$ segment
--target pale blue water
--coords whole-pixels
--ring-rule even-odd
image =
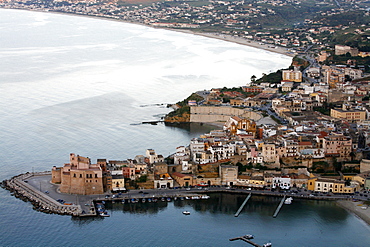
[[[90,157],[94,163],[97,158],[118,159],[132,158],[150,148],[165,156],[174,152],[177,146],[188,144],[190,139],[208,131],[209,127],[196,125],[186,129],[156,125],[135,125],[143,121],[156,120],[169,111],[162,103],[173,103],[181,100],[197,90],[245,85],[253,74],[258,77],[264,73],[289,66],[291,58],[222,41],[180,33],[111,21],[54,14],[0,9],[0,180],[6,179],[23,172],[50,170],[53,165],[59,166],[68,161],[68,154],[72,152]],[[209,201],[195,202],[160,204],[153,206],[137,204],[131,211],[121,205],[114,205],[111,218],[83,220],[74,219],[68,216],[49,215],[34,211],[31,205],[11,196],[10,192],[0,189],[0,246],[228,246],[246,246],[243,242],[228,242],[229,238],[251,233],[257,235],[256,242],[261,244],[270,240],[277,246],[366,246],[370,241],[368,226],[352,215],[328,202],[295,201],[287,211],[283,210],[276,220],[271,216],[276,205],[276,199],[255,198],[237,219],[233,215],[244,198],[230,196],[214,197]],[[180,213],[186,209],[192,212],[189,218]]]

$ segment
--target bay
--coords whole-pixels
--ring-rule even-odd
[[[141,125],[142,121],[157,120],[170,111],[165,104],[180,101],[195,91],[220,87],[242,86],[249,82],[252,75],[260,76],[265,73],[290,66],[291,58],[257,49],[209,38],[126,23],[75,16],[16,10],[0,9],[0,180],[25,172],[50,170],[53,165],[59,166],[68,161],[68,156],[71,152],[90,157],[94,163],[97,158],[118,159],[132,158],[150,148],[165,156],[174,152],[177,146],[188,144],[190,139],[210,130],[208,126],[192,125],[187,128],[168,127],[163,125]],[[257,235],[259,244],[270,240],[278,246],[365,246],[369,241],[369,227],[363,222],[330,202],[297,201],[275,219],[271,218],[276,202],[275,198],[255,198],[237,219],[233,215],[243,198],[227,195],[214,195],[209,201],[180,203],[174,202],[163,205],[136,205],[143,208],[131,210],[125,205],[112,205],[110,218],[79,220],[68,216],[50,215],[34,211],[32,205],[12,197],[8,191],[0,190],[0,246],[102,246],[106,245],[141,246],[245,246],[245,242],[228,242],[228,239],[249,233]],[[181,212],[187,209],[193,213],[189,217],[183,217]]]

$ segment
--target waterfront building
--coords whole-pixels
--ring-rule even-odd
[[[76,194],[88,195],[91,194],[100,194],[104,193],[103,178],[103,169],[97,164],[91,164],[89,157],[84,157],[70,153],[70,163],[66,163],[63,167],[53,167],[52,172],[52,183],[60,184],[59,188],[61,193]]]
[[[174,181],[171,176],[167,173],[163,173],[165,174],[155,174],[154,177],[154,188],[161,189],[166,189],[173,188],[174,186]]]
[[[291,185],[291,178],[287,176],[283,176],[279,177],[273,177],[272,188],[277,189],[275,188],[284,189],[290,189]]]
[[[237,183],[234,185],[241,187],[250,187],[250,181],[249,183],[250,176],[248,175],[239,175],[237,178]]]
[[[265,180],[263,175],[257,174],[253,174],[249,179],[249,186],[255,188],[263,188],[265,185]]]
[[[196,185],[196,180],[192,174],[185,174],[177,172],[175,172],[171,173],[171,175],[172,177],[180,187],[187,187]]]
[[[123,177],[122,173],[123,172],[119,173],[112,174],[112,187],[111,191],[114,192],[126,191],[125,187],[125,183],[124,176]]]
[[[357,191],[359,191],[360,187],[359,183],[354,181],[350,182],[350,185],[346,185],[346,181],[342,180],[327,178],[318,178],[315,182],[315,186],[314,191],[317,192],[321,192],[325,193],[329,192],[336,193],[353,194]]]
[[[237,166],[225,165],[220,165],[219,170],[219,175],[221,179],[221,185],[224,185],[231,186],[237,183],[238,169],[238,167]]]

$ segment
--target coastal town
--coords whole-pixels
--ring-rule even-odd
[[[150,198],[155,196],[158,191],[173,191],[165,194],[183,198],[188,189],[203,193],[209,193],[213,191],[255,193],[265,195],[281,196],[286,193],[303,198],[332,200],[357,198],[364,200],[363,209],[367,210],[368,194],[370,187],[370,171],[369,86],[363,70],[349,66],[319,66],[321,55],[300,71],[297,60],[293,59],[292,68],[280,70],[279,82],[267,82],[253,77],[248,85],[238,88],[217,88],[196,92],[187,99],[172,106],[176,110],[167,115],[164,120],[165,124],[198,123],[215,125],[215,129],[191,140],[188,145],[176,147],[174,153],[167,157],[156,153],[154,149],[147,149],[145,154],[121,160],[98,159],[96,163],[92,163],[90,158],[71,153],[68,162],[61,166],[54,166],[48,174],[50,181],[61,195],[94,195],[98,198],[115,198],[121,200],[129,200],[124,195],[129,191],[151,191]],[[25,185],[20,183],[31,178],[34,174],[25,174],[20,180],[11,182],[11,189],[20,188]],[[352,47],[335,45],[335,53],[357,52]],[[77,213],[79,209],[74,208],[72,214]]]
[[[214,125],[215,129],[189,141],[187,145],[174,147],[174,153],[167,157],[156,153],[155,149],[147,149],[145,153],[115,161],[105,157],[93,162],[87,157],[72,153],[66,159],[67,163],[54,166],[47,175],[59,194],[74,195],[94,195],[98,198],[124,198],[128,191],[180,191],[185,194],[188,190],[206,193],[221,188],[225,192],[243,191],[275,195],[283,193],[310,199],[346,199],[361,198],[364,202],[363,210],[367,209],[370,186],[370,114],[369,87],[370,30],[366,24],[370,10],[365,8],[365,1],[324,1],[325,8],[318,15],[327,19],[307,19],[293,27],[284,29],[270,27],[261,28],[263,19],[277,15],[276,8],[290,4],[301,5],[300,1],[279,1],[267,0],[248,3],[243,1],[210,1],[195,7],[190,1],[175,5],[173,1],[138,5],[133,4],[125,5],[117,2],[77,1],[50,2],[38,1],[0,1],[0,7],[69,13],[116,19],[158,27],[190,30],[225,39],[240,39],[248,45],[255,45],[276,52],[282,48],[285,54],[294,57],[291,66],[258,78],[254,76],[240,88],[215,88],[196,92],[187,99],[171,106],[175,109],[165,117],[164,122],[169,125],[198,123]],[[27,188],[27,197],[36,197],[28,182],[34,173],[19,176],[19,180],[3,182],[11,189]],[[361,21],[349,21],[347,25],[328,20],[333,17],[347,15],[349,10],[358,11]],[[329,36],[339,32],[359,35],[360,40],[355,42],[337,42]],[[72,215],[81,215],[80,209],[63,204]],[[49,200],[49,191],[45,190],[40,200]],[[87,210],[91,205],[87,202]]]

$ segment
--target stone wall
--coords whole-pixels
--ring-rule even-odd
[[[261,114],[243,109],[236,108],[228,106],[193,106],[190,110],[191,113],[190,118],[190,122],[200,122],[204,123],[211,122],[226,122],[229,118],[233,116],[237,116],[241,118],[245,118],[257,121],[262,118]]]

